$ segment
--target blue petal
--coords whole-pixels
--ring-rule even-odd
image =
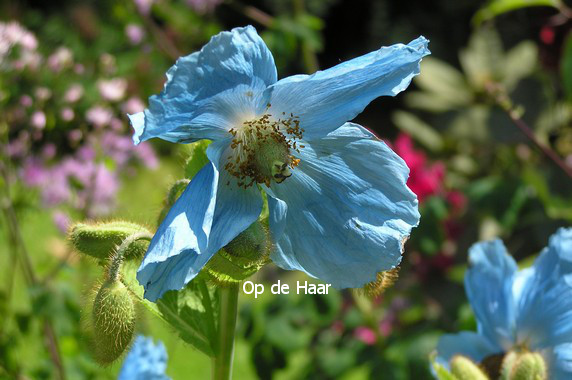
[[[139,335],[135,340],[132,347],[125,359],[117,379],[120,380],[167,380],[170,378],[165,375],[167,364],[167,354],[164,346],[160,341],[155,345],[152,339]]]
[[[231,176],[226,170],[221,170],[220,165],[221,158],[228,147],[228,141],[218,141],[211,143],[207,149],[207,155],[219,170],[220,176],[217,197],[217,201],[209,242],[209,250],[215,252],[226,245],[239,234],[256,221],[262,211],[263,203],[261,193],[257,186],[252,186],[245,189],[242,187],[238,186],[236,178]]]
[[[422,58],[430,53],[427,47],[429,41],[422,36],[407,45],[399,44],[393,45],[340,64],[324,71],[319,71],[311,75],[296,75],[281,80],[268,89],[271,104],[270,113],[278,117],[283,113],[300,117],[300,127],[305,129],[304,138],[309,139],[324,136],[359,114],[374,99],[381,96],[393,96],[406,89],[413,77],[419,73],[419,64]]]
[[[439,341],[437,347],[437,362],[449,369],[449,363],[452,358],[457,355],[461,355],[469,358],[478,363],[488,356],[504,352],[501,348],[489,341],[483,336],[473,332],[464,331],[457,334],[447,334],[442,336]]]
[[[561,229],[550,238],[549,244],[537,258],[532,268],[528,269],[528,274],[519,292],[517,325],[519,341],[528,342],[533,348],[540,349],[553,346],[572,341],[572,229]]]
[[[373,280],[378,272],[391,269],[399,264],[404,244],[412,228],[417,225],[419,218],[417,198],[406,186],[408,167],[385,143],[372,137],[371,133],[358,125],[349,123],[320,141],[306,142],[300,153],[300,163],[293,171],[292,176],[280,184],[273,184],[269,194],[287,205],[287,210],[282,202],[269,202],[270,212],[270,226],[274,236],[279,236],[272,257],[276,264],[286,269],[302,270],[339,288],[360,287]]]
[[[572,378],[572,343],[565,343],[557,346],[551,351],[548,358],[549,376],[548,378],[556,380],[564,380]]]
[[[252,118],[266,107],[267,101],[263,99],[263,91],[277,80],[276,69],[272,55],[253,27],[249,26],[221,33],[213,37],[200,51],[178,59],[176,63],[167,73],[167,82],[161,94],[150,97],[148,109],[141,113],[129,116],[135,131],[133,139],[136,144],[154,137],[158,137],[173,142],[190,142],[205,138],[213,140],[226,137],[227,131],[245,118]]]
[[[515,342],[515,306],[512,294],[513,280],[517,270],[517,266],[514,260],[507,252],[500,239],[488,242],[478,243],[472,246],[469,252],[469,267],[465,276],[465,290],[477,319],[479,332],[493,342],[504,348],[510,348]]]
[[[194,277],[206,263],[214,253],[206,250],[215,212],[218,172],[212,164],[208,163],[194,177],[178,200],[174,204],[159,227],[151,242],[147,252],[137,274],[137,280],[145,287],[145,298],[155,301],[162,296],[165,291],[176,289],[180,289]]]
[[[245,189],[237,186],[233,178],[224,170],[219,173],[218,164],[221,155],[228,146],[228,141],[223,140],[210,144],[206,154],[212,161],[197,173],[181,196],[172,207],[153,238],[137,275],[138,280],[145,287],[145,298],[154,301],[161,297],[167,290],[178,290],[194,278],[213,255],[254,222],[260,214],[262,207],[262,198],[256,186]]]

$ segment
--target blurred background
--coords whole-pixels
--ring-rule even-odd
[[[422,217],[408,244],[396,284],[372,302],[349,291],[332,291],[326,296],[266,295],[257,299],[241,294],[235,368],[236,379],[430,379],[428,358],[441,334],[476,327],[462,287],[468,247],[478,240],[500,237],[521,264],[530,263],[557,227],[570,225],[572,214],[572,10],[557,0],[434,1],[344,0],[209,0],[33,1],[12,0],[0,2],[0,206],[0,379],[112,379],[121,365],[101,369],[92,359],[81,329],[82,309],[90,290],[101,277],[102,268],[72,252],[64,239],[67,228],[73,221],[129,219],[154,228],[168,186],[184,175],[182,167],[189,153],[189,148],[156,140],[133,147],[126,114],[143,110],[149,96],[162,90],[166,71],[178,57],[199,49],[213,34],[238,26],[254,24],[274,55],[280,77],[323,69],[390,44],[409,41],[422,34],[430,40],[431,56],[423,60],[421,74],[407,91],[394,98],[381,98],[373,102],[356,120],[379,134],[407,163],[412,172],[408,184],[419,197]],[[210,358],[181,342],[174,332],[143,310],[137,330],[164,341],[169,355],[168,374],[174,379],[209,377]],[[270,263],[251,280],[268,284],[309,279],[301,273],[283,272]]]

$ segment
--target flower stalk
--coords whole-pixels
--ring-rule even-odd
[[[232,369],[234,349],[234,342],[237,317],[238,295],[239,289],[238,284],[234,284],[224,287],[220,287],[221,298],[220,303],[220,309],[219,326],[217,340],[217,353],[212,362],[212,380],[230,380],[232,377]]]

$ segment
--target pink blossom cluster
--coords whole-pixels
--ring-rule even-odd
[[[20,93],[10,93],[5,104],[2,118],[9,125],[8,142],[0,146],[0,150],[18,168],[23,184],[39,190],[43,204],[54,210],[54,222],[61,228],[65,227],[64,221],[71,219],[64,210],[76,210],[88,217],[98,217],[108,214],[113,210],[121,176],[131,174],[139,164],[149,168],[157,167],[157,159],[151,145],[143,144],[136,148],[132,144],[126,118],[126,113],[136,113],[144,109],[143,100],[128,93],[129,83],[128,78],[117,76],[116,58],[110,54],[102,54],[98,62],[78,62],[72,51],[64,46],[59,46],[51,53],[44,56],[37,51],[38,41],[32,33],[15,21],[6,23],[0,22],[0,79],[8,86],[15,80],[27,85],[12,86],[19,89]],[[140,38],[135,34],[142,31],[131,28],[132,38]],[[19,75],[12,75],[16,69]],[[60,85],[64,79],[67,85]],[[38,75],[41,66],[42,75]]]

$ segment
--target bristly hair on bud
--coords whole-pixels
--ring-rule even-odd
[[[128,236],[141,232],[150,233],[146,228],[135,223],[124,221],[110,221],[112,222],[88,223],[77,223],[71,227],[68,236],[70,243],[76,251],[101,260],[105,260],[109,259],[116,249]],[[137,241],[128,248],[124,254],[125,258],[144,257],[149,242],[144,241]]]
[[[265,264],[269,262],[269,255],[272,245],[268,228],[259,221],[256,221],[232,241],[220,250],[211,258],[205,267],[203,272],[207,274],[207,279],[220,286],[235,284],[244,280],[262,268]]]
[[[543,380],[547,379],[547,373],[546,364],[541,354],[532,352],[523,352],[517,356],[515,360],[510,363],[506,363],[507,368],[503,368],[503,372],[508,374],[507,380],[520,380],[524,379]],[[505,363],[503,363],[503,367],[505,367]]]
[[[381,294],[388,288],[392,286],[398,278],[399,267],[397,267],[387,271],[378,272],[375,280],[367,284],[358,291],[364,294],[371,298],[377,297]]]
[[[94,347],[94,355],[97,362],[102,365],[109,365],[121,356],[121,355],[129,345],[133,337],[135,327],[136,315],[135,303],[132,295],[125,285],[120,281],[105,280],[98,291],[93,304],[91,326],[93,330],[92,335]]]

